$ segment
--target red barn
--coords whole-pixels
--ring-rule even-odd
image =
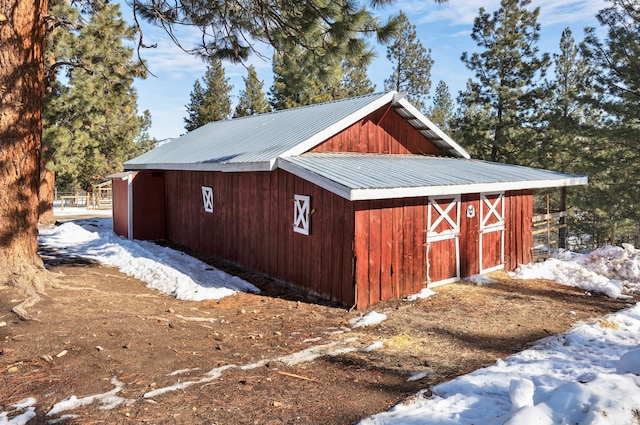
[[[171,240],[203,254],[225,259],[309,290],[343,304],[363,308],[384,300],[415,294],[425,287],[459,280],[464,277],[503,268],[510,269],[531,261],[533,200],[532,189],[586,184],[588,178],[531,168],[473,160],[466,151],[434,125],[397,92],[370,95],[237,119],[213,122],[125,163],[125,173],[114,176],[114,231],[129,238]]]

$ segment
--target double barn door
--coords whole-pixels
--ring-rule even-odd
[[[460,247],[461,225],[461,202],[460,195],[454,196],[430,197],[428,202],[426,248],[426,271],[427,281],[429,285],[448,283],[460,280]],[[477,228],[479,233],[478,238],[478,272],[483,273],[502,268],[504,264],[504,239],[505,225],[504,214],[505,210],[504,201],[504,193],[480,193],[479,206],[478,212],[470,202],[465,211],[465,220],[478,220],[477,226],[467,226],[467,228]],[[476,238],[466,238],[472,241]]]

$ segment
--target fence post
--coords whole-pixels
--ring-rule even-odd
[[[562,215],[559,219],[558,240],[558,247],[562,249],[566,249],[567,234],[566,219],[566,215]],[[560,211],[567,212],[567,188],[562,186],[561,191],[561,200]]]

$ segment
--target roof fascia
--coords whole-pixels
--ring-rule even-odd
[[[111,180],[128,180],[130,175],[135,175],[137,171],[124,171],[122,172],[114,173],[106,176],[105,178]]]
[[[417,119],[425,124],[429,129],[435,133],[444,141],[456,152],[463,158],[467,159],[471,158],[469,153],[445,133],[441,129],[425,116],[416,108],[405,98],[400,98],[396,103],[400,105],[406,109],[414,115]]]
[[[352,190],[331,180],[296,165],[284,159],[278,159],[277,163],[277,167],[307,181],[308,181],[318,186],[347,200],[351,200],[351,196]]]
[[[395,97],[399,93],[391,91],[374,100],[360,109],[340,120],[290,149],[280,154],[279,157],[285,158],[286,157],[299,155],[312,149],[336,134],[387,104],[393,102]]]
[[[423,186],[419,187],[389,188],[353,189],[348,199],[354,201],[361,200],[404,198],[430,196],[443,196],[463,194],[496,192],[559,187],[563,187],[587,184],[588,179],[585,175],[551,180],[485,183],[457,185]]]
[[[275,167],[275,159],[263,162],[245,163],[228,163],[224,164],[214,163],[164,163],[124,164],[125,171],[150,170],[186,171],[209,171],[234,172],[272,171]]]

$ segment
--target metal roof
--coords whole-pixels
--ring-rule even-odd
[[[443,149],[450,155],[454,157],[461,157],[469,159],[470,155],[459,145],[441,130],[410,103],[406,99],[402,98],[393,104],[392,109],[422,134],[439,148]]]
[[[278,167],[320,186],[349,200],[382,199],[423,196],[436,196],[458,194],[580,185],[587,183],[587,177],[519,166],[468,159],[415,155],[398,155],[343,153],[308,153],[303,155],[279,159]]]
[[[396,92],[379,93],[241,118],[212,122],[125,163],[125,170],[150,169],[165,169],[214,171],[273,170],[277,159],[304,153],[380,108],[391,103],[397,112],[431,141],[454,156],[468,158],[469,154],[440,130]]]

